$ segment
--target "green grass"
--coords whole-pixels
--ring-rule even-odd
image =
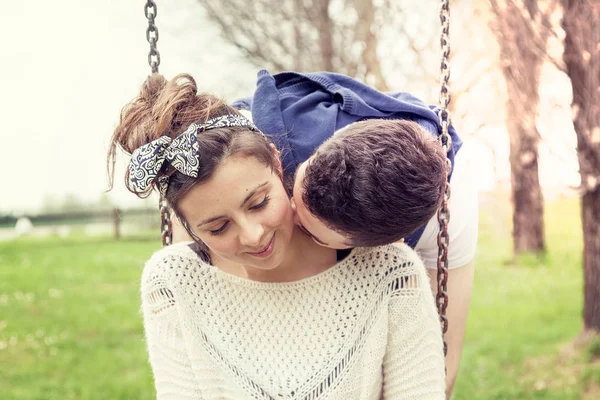
[[[561,348],[575,338],[581,331],[582,296],[581,233],[578,202],[575,198],[555,202],[546,206],[546,229],[547,251],[543,256],[526,255],[513,259],[510,234],[510,208],[499,203],[489,205],[490,213],[482,209],[478,254],[476,260],[476,276],[460,371],[455,388],[455,399],[580,399],[587,384],[579,377],[565,385],[552,385],[560,376],[560,371],[554,370],[560,359]],[[564,364],[577,364],[567,359]]]
[[[22,240],[0,244],[0,390],[2,399],[151,399],[154,395],[151,373],[147,361],[143,340],[143,330],[139,313],[139,281],[144,260],[159,246],[158,242],[129,241],[115,242],[110,239],[80,239],[65,240],[56,239]]]
[[[144,346],[142,324],[139,312],[139,281],[144,260],[161,245],[157,241],[80,238],[31,239],[0,243],[0,399],[148,399],[154,396],[153,382]],[[600,367],[597,362],[600,344],[595,340],[579,355],[564,356],[564,349],[581,331],[582,294],[581,239],[578,204],[576,200],[564,200],[548,205],[546,209],[547,253],[541,257],[528,255],[512,259],[511,252],[509,207],[500,198],[484,205],[481,213],[480,244],[476,262],[476,280],[460,372],[453,399],[585,399],[590,388],[600,385]]]

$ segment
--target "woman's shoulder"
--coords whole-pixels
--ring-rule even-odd
[[[404,243],[393,243],[391,244],[374,247],[365,247],[355,248],[351,253],[355,261],[379,264],[383,266],[405,264],[403,268],[421,268],[423,263],[418,254],[410,247]]]
[[[197,253],[193,250],[193,242],[180,242],[167,246],[165,246],[158,250],[154,252],[147,262],[148,263],[156,262],[158,261],[176,257],[189,258],[194,258],[198,257]]]
[[[395,243],[387,245],[375,247],[367,247],[354,249],[351,254],[345,261],[349,263],[348,267],[361,272],[361,277],[365,279],[372,279],[377,280],[379,284],[383,283],[393,286],[397,289],[409,288],[407,285],[395,285],[400,281],[404,282],[411,281],[413,288],[418,287],[429,287],[428,280],[424,264],[415,251],[407,245],[403,243]]]
[[[151,280],[169,280],[182,274],[191,269],[195,270],[207,268],[211,266],[206,264],[192,248],[192,242],[180,242],[163,248],[155,252],[148,260],[145,264],[142,278],[143,282],[147,282]]]

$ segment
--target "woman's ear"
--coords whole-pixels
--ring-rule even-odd
[[[279,151],[273,143],[268,144],[273,152],[275,159],[275,165],[277,173],[280,177],[283,177],[283,168]]]

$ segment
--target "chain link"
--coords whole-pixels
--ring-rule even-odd
[[[440,138],[441,144],[446,153],[450,152],[452,145],[452,141],[448,131],[451,123],[451,117],[448,108],[451,100],[451,96],[448,82],[450,78],[450,67],[449,63],[450,47],[450,42],[449,38],[450,28],[449,0],[441,0],[440,18],[441,22],[441,33],[440,37],[441,53],[440,78],[441,82],[439,102],[441,106],[438,116],[442,131]],[[438,248],[437,269],[437,286],[436,305],[438,310],[442,332],[445,334],[448,328],[448,320],[446,316],[446,311],[448,304],[447,286],[448,276],[448,254],[449,242],[448,225],[450,218],[450,213],[448,205],[451,193],[449,182],[446,187],[442,204],[438,212],[437,217],[439,225],[439,231],[437,239]],[[444,355],[447,355],[447,344],[444,338]],[[452,167],[450,160],[447,159],[449,168]]]
[[[168,246],[172,244],[172,222],[170,216],[170,212],[166,201],[161,198],[159,205],[160,214],[161,220],[161,228],[162,246]]]
[[[160,54],[157,49],[157,43],[159,39],[159,34],[158,29],[155,24],[155,19],[157,15],[157,8],[156,3],[152,0],[147,0],[144,9],[144,14],[148,21],[148,26],[146,30],[146,39],[150,46],[150,50],[148,54],[148,63],[151,68],[151,73],[158,73],[158,69],[160,64]],[[161,224],[160,229],[161,229],[162,245],[165,246],[172,244],[172,223],[167,202],[161,195],[159,202],[159,207]]]
[[[159,37],[158,29],[155,24],[155,18],[157,15],[157,8],[156,3],[152,0],[147,0],[144,9],[144,14],[148,21],[148,26],[146,30],[146,38],[150,46],[150,50],[148,54],[148,63],[151,68],[152,73],[158,73],[158,68],[160,64],[160,55],[157,49],[157,44]]]

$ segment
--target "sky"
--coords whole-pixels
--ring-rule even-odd
[[[117,123],[120,109],[137,94],[139,87],[150,71],[147,61],[148,45],[145,38],[146,21],[143,11],[143,1],[131,0],[79,1],[75,0],[37,1],[0,1],[1,72],[0,77],[0,112],[3,122],[0,128],[0,140],[5,145],[0,164],[4,180],[0,194],[0,212],[27,210],[37,208],[44,195],[59,196],[73,192],[84,199],[94,200],[106,189],[106,151],[110,136]],[[189,72],[196,78],[201,89],[231,99],[251,93],[255,83],[257,69],[236,58],[232,48],[219,40],[216,29],[202,21],[202,12],[196,0],[158,1],[157,25],[160,33],[158,48],[161,55],[160,72],[169,77],[181,72]],[[119,179],[111,196],[116,202],[135,205],[137,198],[126,191]]]
[[[143,11],[144,2],[139,0],[79,1],[75,0],[35,1],[0,0],[0,85],[2,93],[0,97],[0,139],[3,145],[0,167],[3,172],[3,183],[0,190],[0,213],[24,213],[37,211],[45,196],[61,197],[70,192],[87,201],[96,200],[107,189],[106,152],[110,136],[117,123],[120,109],[138,93],[139,87],[150,71],[147,62],[148,45],[145,39],[146,20]],[[232,100],[252,93],[258,69],[244,61],[233,47],[220,39],[217,28],[205,20],[197,0],[158,1],[157,24],[160,36],[158,46],[161,57],[160,72],[169,78],[180,72],[190,72],[196,79],[200,89]],[[558,72],[548,71],[544,79],[552,84],[545,86],[541,111],[551,116],[541,128],[544,135],[550,138],[542,149],[543,181],[547,188],[577,184],[574,135],[568,119],[564,93],[569,84]],[[508,142],[502,126],[486,127],[485,136],[493,138],[497,161],[495,172],[490,148],[482,145],[481,140],[467,140],[466,150],[476,159],[478,180],[482,189],[487,190],[493,187],[496,178],[508,179]],[[125,190],[121,177],[127,159],[121,156],[115,187],[109,197],[120,206],[133,207],[140,204],[137,198]]]

